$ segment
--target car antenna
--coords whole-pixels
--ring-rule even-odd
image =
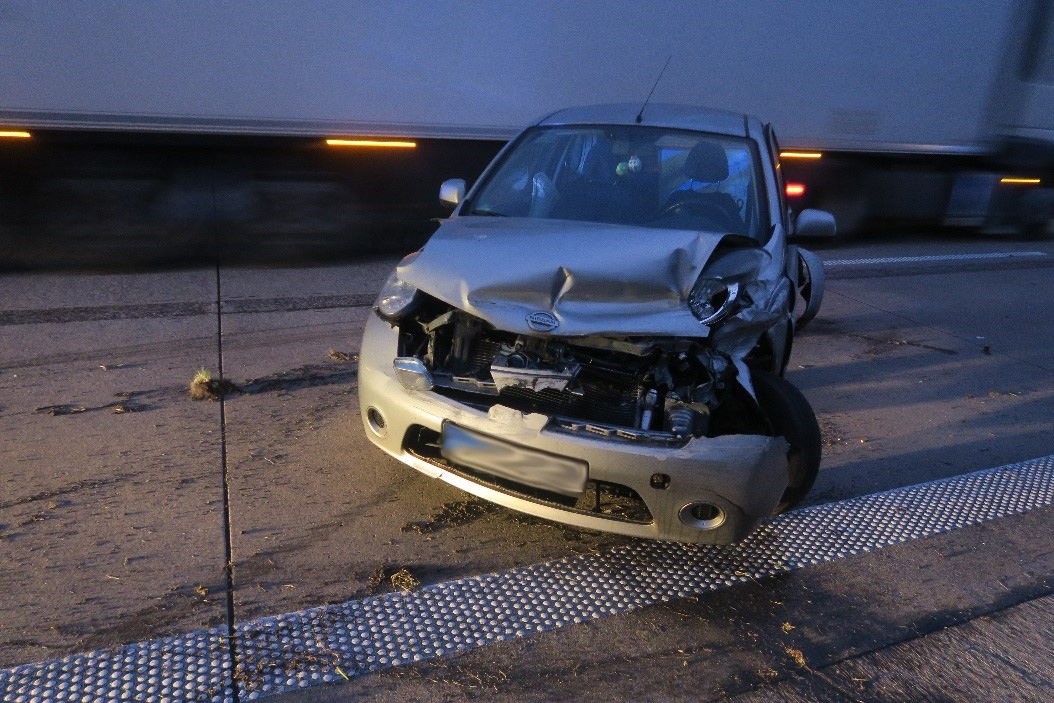
[[[670,62],[672,58],[672,53],[667,59],[645,101],[636,117],[635,122],[638,124],[642,124],[644,111],[648,104],[657,86]]]

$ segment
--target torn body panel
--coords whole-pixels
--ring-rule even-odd
[[[411,263],[397,269],[400,278],[452,306],[469,313],[499,329],[526,334],[537,333],[527,323],[528,316],[539,311],[551,313],[559,323],[559,335],[656,335],[705,336],[707,332],[685,304],[703,267],[724,238],[720,234],[673,230],[660,230],[614,225],[515,218],[463,218],[445,222]]]

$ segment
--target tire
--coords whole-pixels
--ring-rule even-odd
[[[807,494],[817,478],[822,452],[821,436],[816,417],[810,405],[800,391],[782,377],[770,373],[756,372],[751,376],[759,404],[770,425],[773,436],[783,436],[790,445],[788,452],[788,484],[780,501],[772,514],[783,513],[799,504]]]
[[[822,259],[813,252],[798,247],[799,280],[800,288],[799,293],[805,304],[805,308],[795,324],[799,330],[816,317],[821,305],[825,287],[825,275]]]

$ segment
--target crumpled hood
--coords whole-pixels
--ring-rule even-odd
[[[721,234],[539,219],[461,217],[445,221],[416,258],[399,267],[400,279],[503,330],[523,334],[538,335],[527,323],[528,316],[541,312],[553,315],[560,325],[549,334],[562,336],[617,335],[707,336],[709,330],[691,313],[686,301],[702,269],[723,238]]]

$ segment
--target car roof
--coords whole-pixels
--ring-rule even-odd
[[[574,107],[557,111],[540,120],[536,125],[545,126],[588,124],[655,126],[700,131],[737,136],[749,136],[750,127],[761,128],[760,120],[747,114],[695,106],[658,103],[650,103],[641,110],[642,104],[620,103]],[[642,118],[639,123],[636,118],[642,114]]]

